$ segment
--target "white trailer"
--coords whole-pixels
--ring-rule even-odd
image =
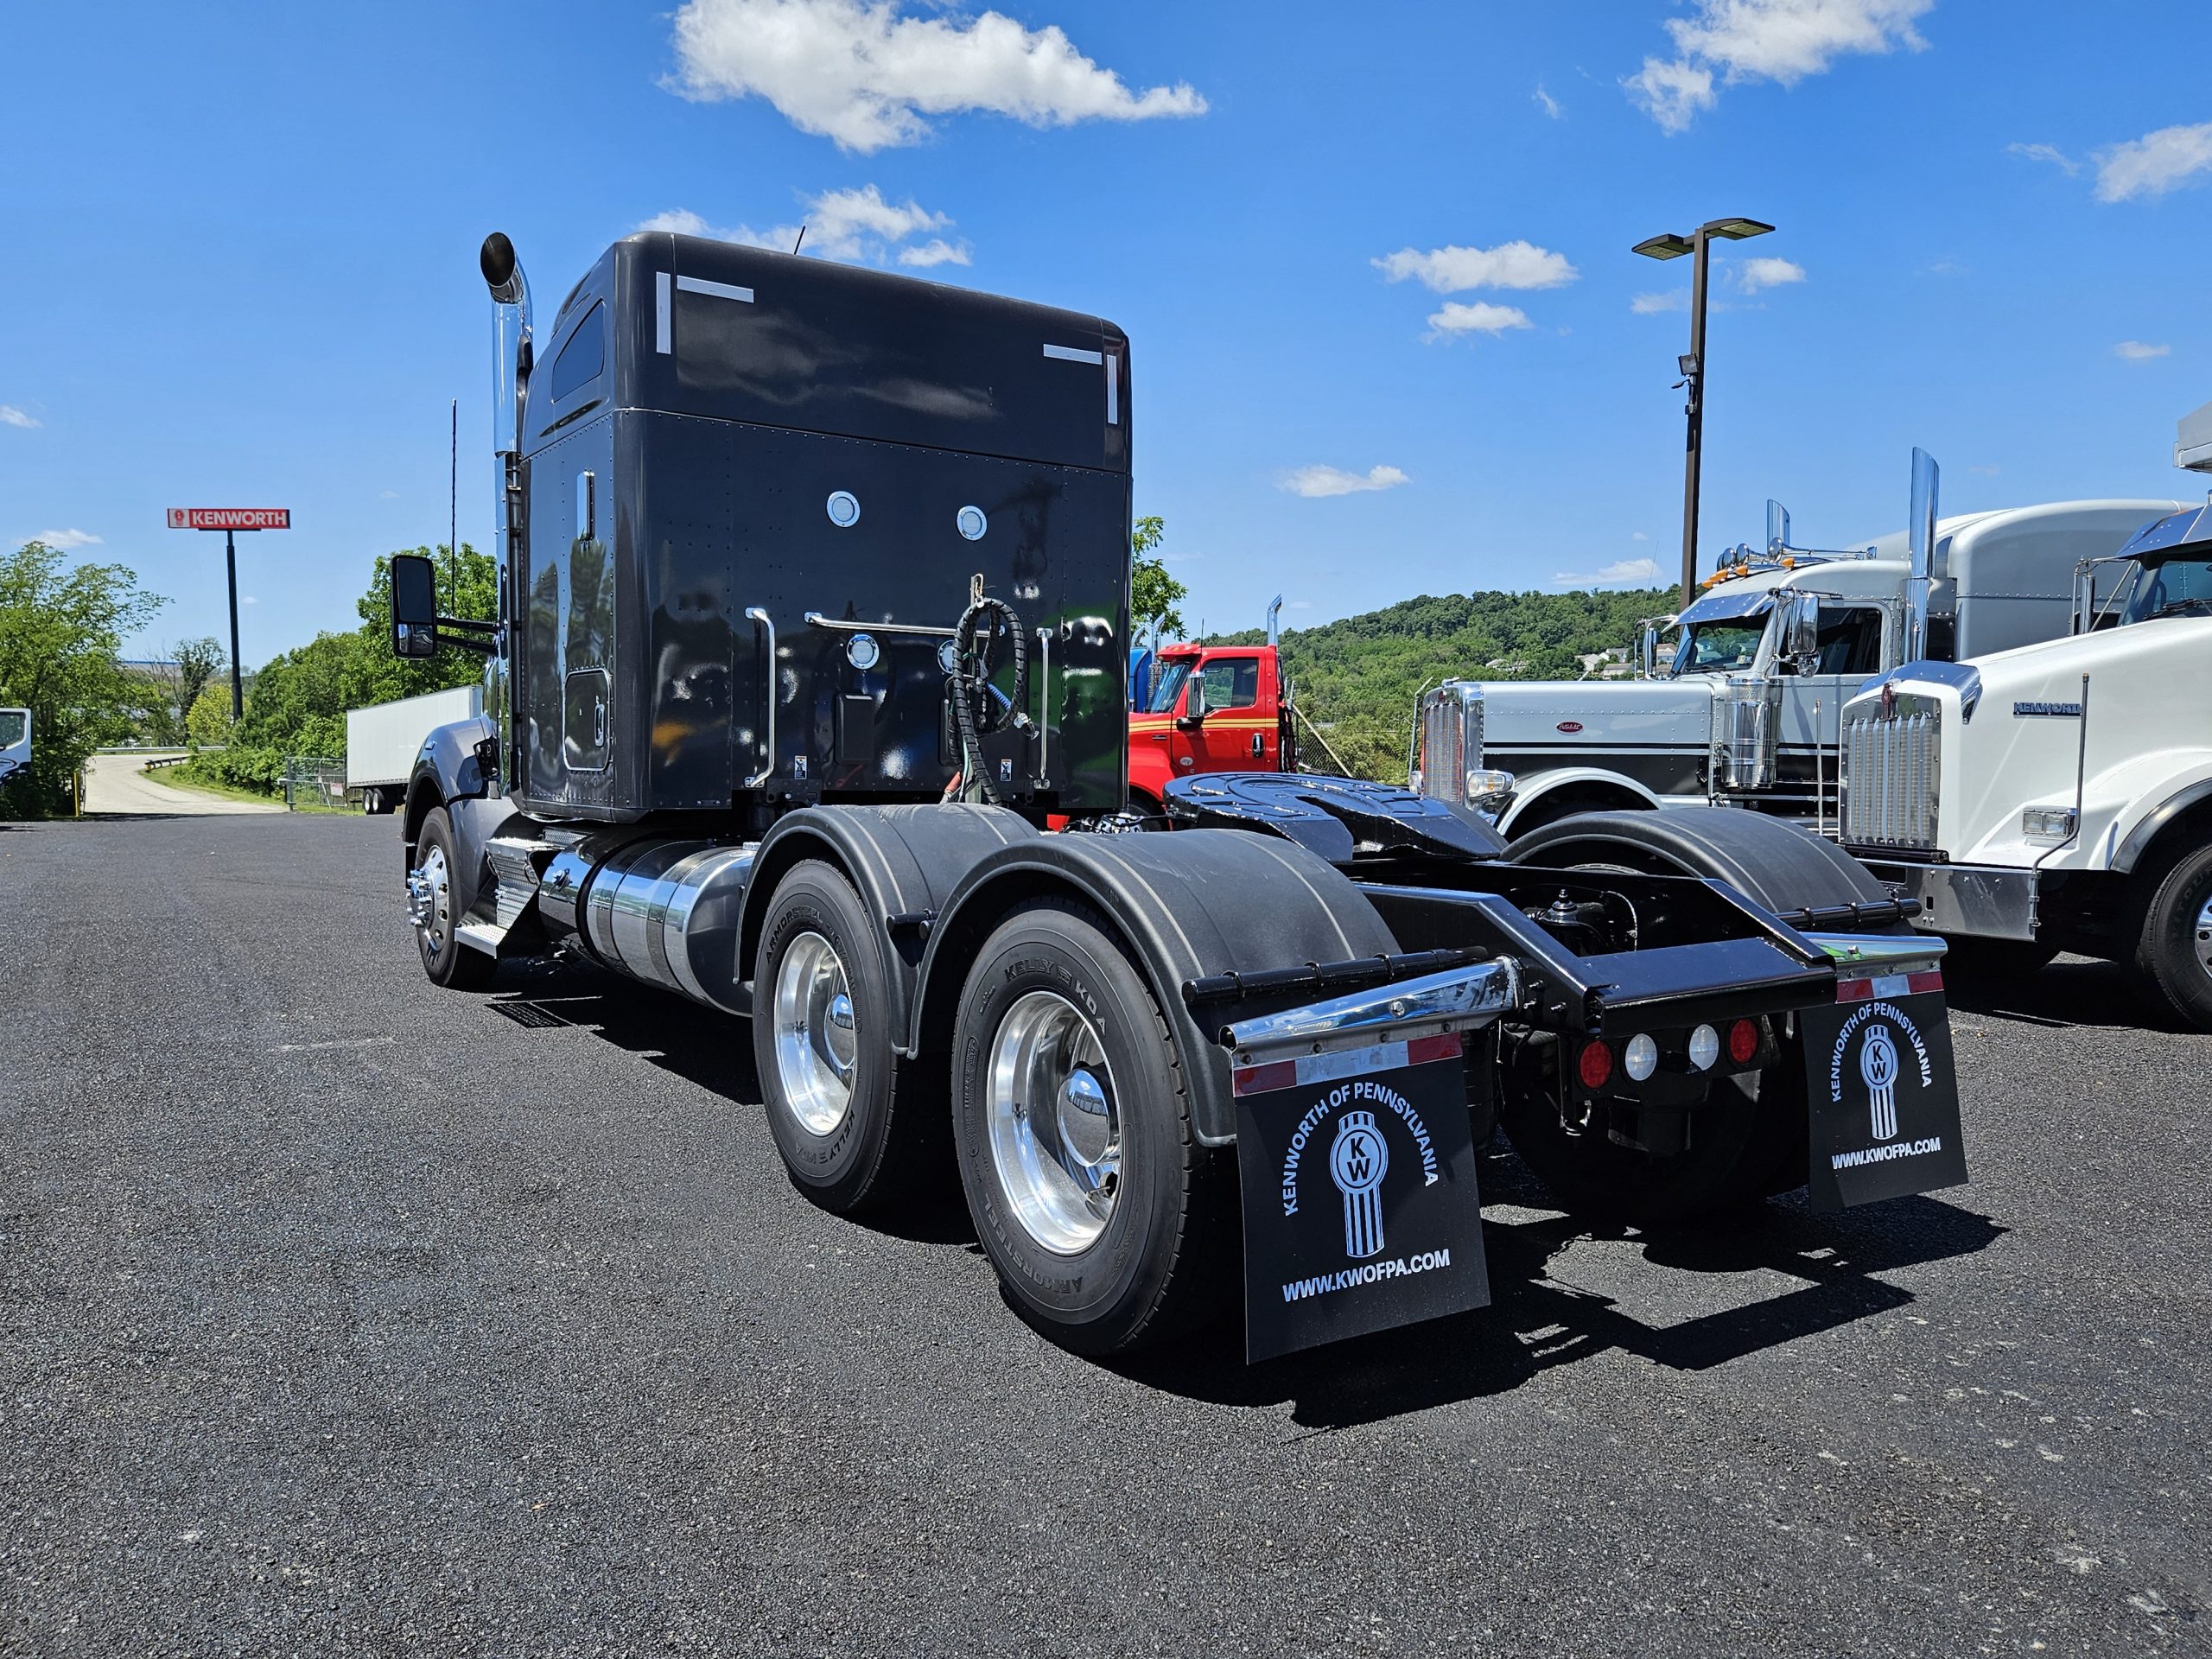
[[[1767,551],[1726,556],[1700,598],[1675,620],[1672,650],[1660,650],[1661,622],[1646,625],[1637,680],[1561,682],[1451,682],[1425,695],[1418,716],[1422,792],[1492,812],[1511,838],[1578,811],[1726,804],[1749,807],[1832,832],[1836,809],[1840,725],[1845,703],[1869,678],[1916,657],[1946,661],[2063,636],[2069,631],[2075,567],[2114,551],[2133,531],[2185,504],[2150,499],[2068,501],[1952,517],[1939,522],[1925,563],[1916,568],[1903,531],[1846,552],[1792,547],[1787,512],[1770,501]]]
[[[391,813],[402,799],[425,740],[435,728],[482,714],[483,688],[475,684],[348,710],[346,716],[346,785],[361,791],[365,813],[378,815]]]
[[[2146,526],[2113,556],[2085,566],[2077,580],[2073,631],[2068,637],[1954,664],[1909,661],[1851,700],[1844,709],[1847,771],[1840,815],[1842,842],[1894,891],[1925,906],[1915,925],[1973,943],[1980,956],[2017,969],[2035,969],[2060,950],[2110,957],[2129,970],[2149,1001],[2164,1002],[2200,1029],[2212,1029],[2212,737],[2204,717],[2202,688],[2212,680],[2212,505],[2187,506]],[[2212,404],[2181,423],[2175,459],[2193,470],[2212,472]]]

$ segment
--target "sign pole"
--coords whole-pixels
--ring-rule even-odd
[[[232,718],[234,725],[243,719],[242,682],[240,668],[234,531],[226,530],[231,644],[231,673],[232,696]]]

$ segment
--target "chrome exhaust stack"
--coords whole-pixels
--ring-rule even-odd
[[[1900,661],[1915,662],[1925,658],[1928,620],[1936,539],[1940,470],[1933,456],[1916,447],[1912,452],[1911,493],[1908,525],[1910,557],[1904,596],[1904,632]]]
[[[532,317],[528,283],[510,238],[496,231],[486,238],[480,253],[480,266],[496,308],[493,419],[495,459],[495,516],[503,559],[514,550],[512,543],[520,519],[519,485],[520,423],[532,359]]]

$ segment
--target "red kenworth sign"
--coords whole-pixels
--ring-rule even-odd
[[[168,528],[209,531],[289,530],[289,508],[171,508],[167,511]]]

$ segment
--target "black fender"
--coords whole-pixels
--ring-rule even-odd
[[[492,721],[480,715],[434,728],[426,738],[411,770],[406,789],[402,823],[404,868],[412,870],[423,822],[433,809],[446,807],[453,821],[456,842],[454,881],[455,906],[464,914],[474,907],[482,886],[485,842],[514,810],[504,798],[493,798],[475,750],[479,743],[497,735]]]
[[[753,979],[766,912],[783,876],[792,866],[808,858],[822,859],[839,869],[858,891],[867,911],[887,926],[893,1032],[909,1028],[918,972],[930,925],[961,880],[988,855],[1039,836],[1033,825],[1007,809],[975,804],[944,804],[874,807],[847,804],[800,809],[779,818],[760,842],[741,912],[737,971],[741,982]]]
[[[1184,1064],[1194,1127],[1202,1142],[1217,1147],[1234,1141],[1236,1123],[1229,1054],[1188,1011],[1179,990],[1185,981],[1221,973],[1295,966],[1396,952],[1397,940],[1356,885],[1326,861],[1295,843],[1236,830],[1193,830],[1166,835],[1061,835],[1033,837],[992,853],[966,874],[929,932],[905,1053],[949,1049],[962,987],[988,936],[1015,906],[1031,898],[1064,893],[1085,899],[1107,916],[1128,947],[1173,1028]]]
[[[2166,798],[2139,823],[2114,851],[2111,868],[2118,874],[2130,874],[2161,835],[2183,816],[2212,801],[2212,779],[2189,785]]]
[[[1634,810],[1576,814],[1537,829],[1511,844],[1508,863],[1557,867],[1584,861],[1617,862],[1658,874],[1681,874],[1719,880],[1770,912],[1886,899],[1890,893],[1866,868],[1839,847],[1793,825],[1739,807],[1691,807],[1656,811]]]

